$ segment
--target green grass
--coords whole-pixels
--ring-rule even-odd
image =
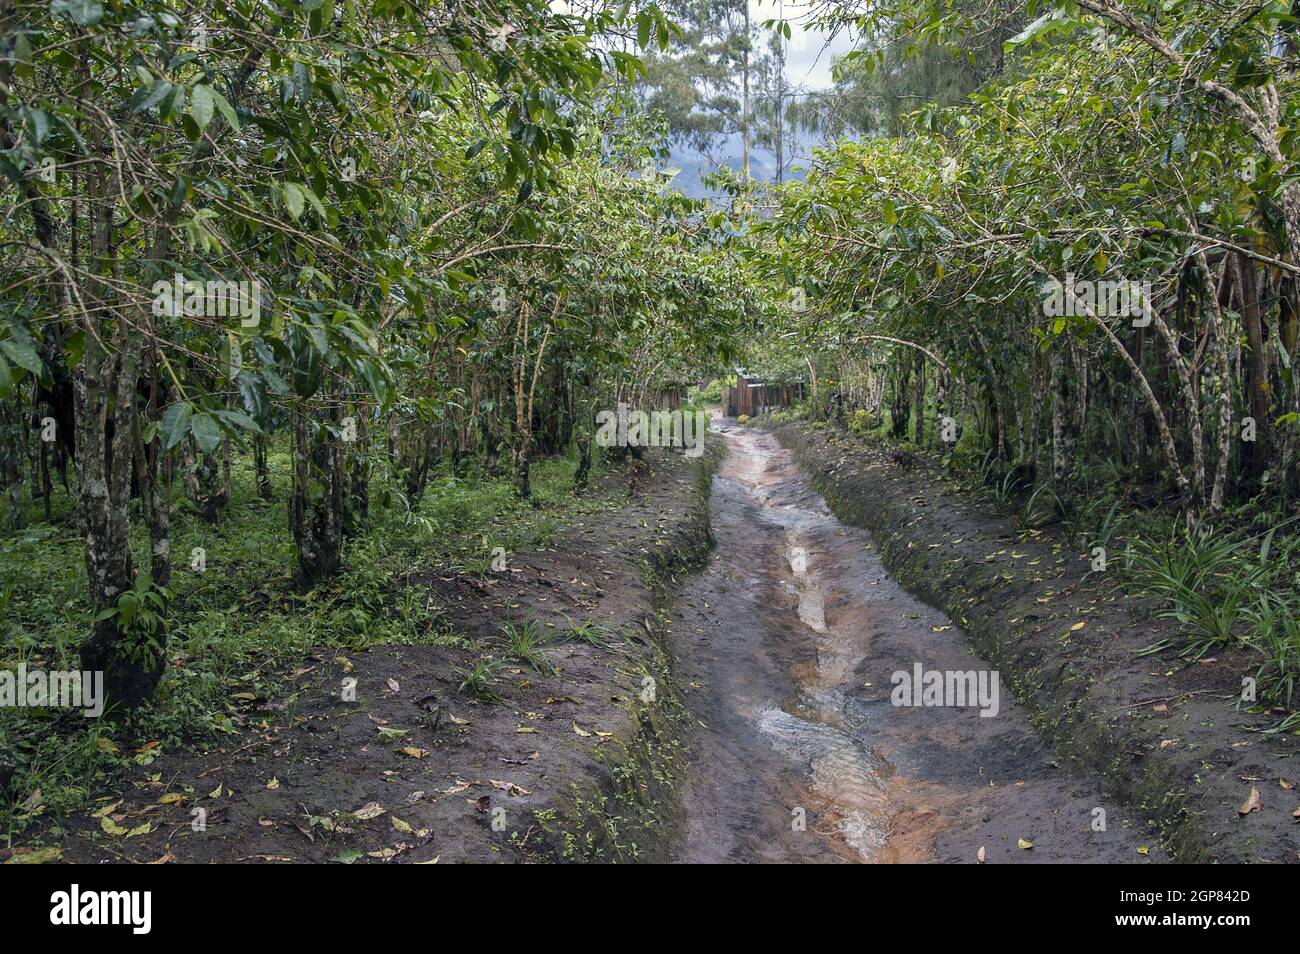
[[[547,651],[550,640],[549,634],[535,621],[530,620],[519,625],[508,623],[502,625],[501,629],[504,653],[507,657],[527,665],[542,674],[553,675],[557,670]]]
[[[138,756],[134,750],[153,740],[167,746],[202,744],[238,730],[244,722],[234,692],[272,693],[284,668],[302,658],[313,645],[352,649],[384,644],[469,645],[449,625],[425,587],[411,584],[411,574],[425,567],[475,573],[498,545],[509,552],[550,541],[568,518],[608,506],[593,495],[576,498],[571,494],[573,462],[562,457],[537,463],[532,472],[535,506],[517,499],[508,479],[436,477],[415,509],[409,511],[395,481],[376,466],[372,482],[371,526],[346,542],[344,570],[337,579],[302,593],[295,584],[296,554],[285,518],[289,459],[282,449],[270,455],[274,499],[267,503],[256,496],[251,456],[233,461],[231,500],[217,528],[198,519],[175,486],[172,524],[173,596],[168,612],[170,666],[153,703],[119,721],[89,719],[33,709],[0,709],[0,753],[16,767],[8,801],[0,797],[0,847],[13,843],[33,820],[17,807],[39,786],[45,812],[76,811],[93,789]],[[0,666],[78,669],[78,645],[90,627],[90,613],[81,540],[74,527],[72,501],[58,490],[52,520],[0,536],[0,606],[7,622],[0,646]],[[148,566],[147,531],[134,511],[132,541],[136,566]],[[195,546],[205,549],[206,571],[188,569]],[[491,685],[491,666],[470,680],[473,686]],[[37,521],[41,509],[28,503],[27,519]]]
[[[459,691],[469,694],[478,701],[494,705],[501,701],[495,689],[505,662],[487,657],[478,659],[469,669],[457,669],[456,672],[461,680],[458,687]]]
[[[566,615],[564,617],[570,627],[564,637],[566,641],[574,641],[581,642],[599,649],[608,650],[613,648],[609,635],[605,628],[591,619],[581,623],[575,622]]]

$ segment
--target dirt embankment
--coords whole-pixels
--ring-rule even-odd
[[[870,446],[838,430],[793,423],[774,429],[779,439],[793,450],[838,518],[871,530],[888,570],[917,594],[961,623],[981,655],[997,668],[1036,726],[1071,763],[1100,776],[1113,796],[1143,812],[1158,825],[1164,845],[1182,862],[1295,862],[1300,856],[1300,768],[1294,736],[1261,734],[1274,720],[1236,708],[1243,676],[1255,674],[1244,654],[1223,651],[1213,659],[1190,664],[1171,653],[1140,657],[1137,652],[1176,632],[1170,623],[1154,618],[1155,602],[1125,597],[1107,574],[1089,574],[1089,557],[1072,551],[1052,529],[1026,531],[989,510],[922,462],[902,467],[891,460],[888,449]],[[1241,813],[1257,791],[1259,810]]]
[[[716,454],[692,462],[678,454],[653,452],[631,482],[611,474],[594,491],[608,506],[561,529],[545,548],[507,555],[507,569],[480,577],[439,571],[410,581],[477,649],[427,645],[381,646],[358,652],[321,648],[286,677],[274,697],[241,702],[253,728],[206,752],[180,748],[163,752],[126,778],[115,779],[86,813],[52,819],[37,841],[62,846],[64,860],[153,862],[324,861],[385,862],[661,859],[674,824],[673,783],[681,768],[680,707],[659,633],[666,580],[703,562],[711,542],[708,519],[709,480]],[[499,704],[477,701],[459,684],[484,652],[504,659],[500,626],[534,622],[552,637],[546,652],[557,670],[549,675],[510,661],[495,673]],[[568,638],[570,622],[597,624],[600,645]],[[342,698],[354,679],[355,699]]]

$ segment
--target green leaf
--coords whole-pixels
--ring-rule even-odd
[[[305,197],[302,187],[296,183],[288,182],[281,185],[281,189],[286,207],[295,220],[300,217],[304,209]]]
[[[50,7],[50,14],[56,17],[66,13],[73,22],[81,26],[93,26],[101,20],[104,12],[103,5],[97,0],[52,0]]]
[[[269,408],[263,385],[259,378],[247,370],[243,370],[238,374],[237,383],[244,406],[250,416],[256,421],[265,421]]]
[[[191,405],[185,402],[178,402],[167,407],[164,411],[161,423],[161,431],[164,450],[169,450],[177,446],[189,430],[192,412]]]
[[[221,443],[222,433],[220,426],[214,418],[203,412],[192,417],[191,428],[196,442],[200,450],[206,453],[212,452]]]
[[[35,375],[40,375],[43,367],[41,360],[31,340],[23,340],[9,339],[0,342],[0,348],[14,363]]]
[[[209,125],[214,115],[215,103],[212,87],[202,84],[197,84],[191,89],[190,100],[190,112],[201,132]]]
[[[306,186],[301,187],[303,193],[314,209],[322,219],[326,219],[326,212],[322,202],[313,189]]]
[[[227,99],[217,89],[211,88],[211,94],[217,110],[230,127],[236,132],[240,131],[241,127],[238,117],[234,109]]]
[[[148,87],[141,86],[133,96],[129,104],[131,112],[136,113],[143,112],[158,106],[169,96],[173,89],[173,84],[166,80],[160,79]]]

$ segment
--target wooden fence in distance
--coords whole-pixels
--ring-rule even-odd
[[[742,375],[738,375],[736,385],[726,390],[723,396],[723,406],[725,415],[731,417],[745,415],[751,417],[771,410],[790,406],[803,398],[805,393],[804,383],[784,384],[765,384]]]

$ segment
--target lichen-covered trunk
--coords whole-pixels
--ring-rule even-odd
[[[369,517],[370,440],[369,413],[365,407],[359,404],[354,407],[355,423],[355,439],[348,442],[348,473],[347,530],[351,533],[359,532],[367,525]]]
[[[264,434],[259,433],[254,437],[253,444],[256,487],[259,498],[268,501],[272,499],[272,485],[267,456],[268,450],[268,440]]]
[[[135,572],[130,547],[129,505],[134,454],[136,387],[141,355],[141,341],[127,322],[118,322],[112,353],[98,343],[108,331],[106,323],[93,319],[95,335],[87,335],[87,352],[75,378],[78,491],[78,517],[84,540],[89,593],[95,618],[92,630],[79,649],[83,669],[103,673],[106,702],[132,708],[149,699],[163,673],[162,643],[150,643],[120,626],[115,611],[120,595],[135,584]],[[111,440],[107,430],[111,419],[113,426]]]
[[[1069,376],[1062,351],[1065,346],[1059,343],[1051,352],[1050,365],[1052,400],[1052,483],[1060,491],[1068,490],[1074,473],[1077,437]]]
[[[891,434],[895,439],[902,440],[906,438],[911,411],[910,390],[909,386],[913,361],[911,354],[899,354],[896,364],[894,383],[890,405],[891,421]]]
[[[1253,260],[1243,254],[1237,256],[1238,289],[1241,305],[1242,324],[1246,335],[1248,349],[1244,357],[1247,406],[1254,423],[1254,441],[1241,441],[1242,469],[1244,474],[1253,480],[1258,479],[1269,464],[1271,443],[1268,359],[1266,348],[1266,336],[1257,286],[1257,277]]]
[[[296,545],[301,578],[309,585],[333,577],[340,570],[345,518],[345,478],[339,441],[327,426],[319,426],[301,411],[292,414],[293,487],[289,499],[289,523]],[[337,429],[338,403],[326,400],[327,422]]]
[[[18,530],[22,528],[24,521],[22,502],[23,468],[22,435],[22,412],[5,405],[0,413],[0,427],[3,431],[3,435],[0,439],[0,462],[9,501],[9,525],[12,530]]]
[[[917,350],[915,357],[914,395],[913,400],[916,409],[915,426],[915,442],[918,447],[923,447],[925,439],[925,408],[926,404],[925,371],[924,356]]]
[[[172,568],[170,546],[170,490],[172,467],[172,456],[164,450],[161,434],[157,434],[146,444],[143,439],[143,430],[137,417],[134,432],[137,470],[140,475],[142,507],[150,537],[150,565],[153,582],[164,590],[170,586]],[[157,361],[155,354],[150,363],[150,387],[147,411],[150,418],[156,419],[164,402],[158,375]]]

